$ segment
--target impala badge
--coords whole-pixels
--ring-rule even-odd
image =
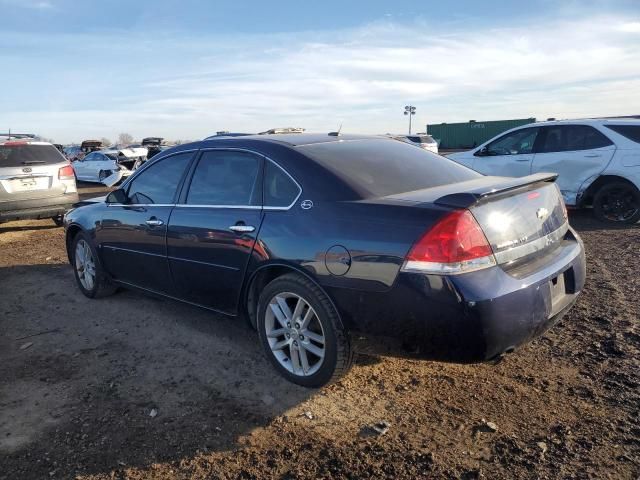
[[[543,220],[547,217],[549,212],[548,211],[546,208],[542,207],[543,208],[539,208],[536,212],[537,217],[541,220]]]

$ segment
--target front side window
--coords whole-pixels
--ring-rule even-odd
[[[289,207],[296,199],[300,192],[300,189],[290,176],[279,167],[268,160],[265,167],[264,188],[264,207]]]
[[[130,183],[128,189],[129,204],[169,204],[173,203],[177,190],[179,184],[192,156],[192,152],[184,152],[164,158],[157,162],[152,163],[149,167],[140,172]]]
[[[526,128],[505,135],[487,145],[486,150],[486,155],[515,155],[532,153],[534,144],[538,134],[539,130],[538,128]]]
[[[194,172],[185,203],[195,205],[228,206],[243,206],[260,205],[261,196],[258,179],[261,165],[261,158],[251,153],[238,151],[204,151]]]
[[[546,127],[546,134],[543,142],[540,148],[540,153],[545,153],[586,150],[591,149],[600,148],[612,145],[611,141],[601,133],[592,127],[585,125],[557,125],[559,126]]]

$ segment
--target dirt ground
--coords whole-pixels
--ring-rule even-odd
[[[587,478],[640,479],[640,285],[640,226],[610,230],[592,219],[589,212],[571,212],[571,221],[585,240],[588,258],[588,284],[576,307],[550,331],[497,365],[457,365],[360,356],[351,372],[337,384],[313,391],[287,383],[269,366],[258,347],[257,334],[247,326],[194,307],[125,291],[103,300],[88,300],[77,290],[64,250],[62,230],[49,221],[20,221],[0,225],[0,479],[13,479],[356,478],[453,478],[470,479]],[[390,426],[382,436],[370,427],[385,420]]]

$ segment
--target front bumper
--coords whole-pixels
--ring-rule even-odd
[[[575,302],[583,288],[586,276],[584,248],[577,234],[570,230],[559,248],[542,258],[523,266],[507,269],[498,266],[461,275],[444,276],[401,273],[394,287],[386,294],[378,293],[360,301],[346,313],[348,322],[352,328],[352,341],[356,350],[363,352],[398,355],[455,362],[467,363],[491,360],[538,336],[562,318]]]
[[[78,194],[75,192],[66,194],[43,198],[15,201],[0,202],[0,222],[4,222],[23,219],[32,219],[49,218],[62,215],[73,207],[79,200]]]

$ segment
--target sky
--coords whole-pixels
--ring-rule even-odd
[[[640,114],[640,0],[563,1],[559,0],[500,1],[494,0],[316,1],[112,0],[0,0],[0,130],[36,133],[63,143],[106,137],[114,140],[124,131],[136,137],[161,136],[171,140],[199,139],[219,131],[254,132],[276,127],[303,127],[310,131],[342,130],[351,133],[406,133],[409,119],[403,115],[404,105],[416,105],[413,131],[424,131],[427,123],[534,117],[538,119]]]

